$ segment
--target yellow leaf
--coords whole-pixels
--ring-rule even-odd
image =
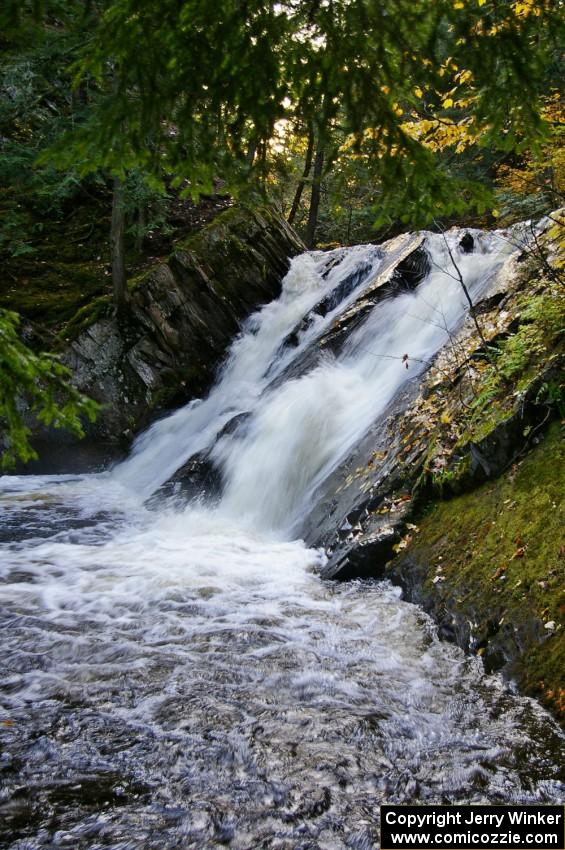
[[[454,9],[458,10],[459,9],[464,9],[465,5],[463,1],[462,3],[461,0],[456,0],[458,1],[454,3]]]
[[[478,0],[478,4],[480,8],[482,6],[486,4],[486,0]]]
[[[491,212],[493,217],[495,218],[499,217],[500,213],[499,210],[495,209],[494,208]]]
[[[453,106],[453,102],[452,98],[448,98],[443,101],[443,107],[446,108]]]
[[[415,95],[419,98],[422,98],[423,94],[422,90],[421,88],[417,86],[414,90]]]

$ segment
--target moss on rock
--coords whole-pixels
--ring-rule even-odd
[[[563,678],[565,667],[565,549],[563,537],[564,520],[562,499],[565,452],[562,425],[554,423],[530,454],[495,481],[488,482],[471,492],[432,505],[418,522],[419,532],[413,535],[409,548],[389,564],[387,573],[406,587],[411,598],[420,602],[437,618],[443,630],[467,648],[482,656],[490,669],[504,668],[527,693],[538,696],[565,723],[565,690]]]
[[[112,305],[112,299],[110,295],[101,295],[77,311],[67,323],[57,337],[56,341],[59,346],[64,345],[75,338],[87,328],[110,313]]]
[[[130,309],[117,315],[109,295],[103,295],[78,310],[59,332],[57,339],[67,365],[72,369],[77,386],[105,405],[92,436],[107,440],[130,439],[134,431],[147,426],[158,412],[181,404],[205,392],[229,343],[251,311],[277,294],[290,257],[303,250],[302,243],[282,218],[269,210],[236,207],[224,211],[198,233],[180,240],[167,262],[160,262],[130,282]]]

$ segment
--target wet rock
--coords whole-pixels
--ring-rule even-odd
[[[426,250],[422,247],[418,247],[397,265],[391,278],[391,284],[394,291],[409,291],[415,289],[418,284],[428,275],[431,269],[431,263],[430,258]]]
[[[221,496],[223,481],[221,472],[207,452],[202,452],[193,456],[175,472],[173,476],[158,489],[150,501],[158,506],[163,498],[179,498],[184,502],[195,500],[215,501]],[[216,446],[222,438],[228,438],[236,433],[240,428],[244,428],[250,417],[248,411],[236,415],[226,423],[217,435]]]
[[[370,270],[371,266],[367,263],[358,267],[355,272],[348,276],[316,305],[313,312],[318,315],[324,316],[333,310],[351,294],[365,277]],[[383,253],[381,249],[375,247],[374,257],[382,257]],[[322,277],[326,277],[329,272],[329,268]]]
[[[222,486],[222,478],[220,472],[206,453],[201,453],[194,456],[181,466],[171,478],[157,490],[148,502],[149,508],[153,505],[160,506],[163,498],[181,499],[183,503],[200,499],[208,501],[213,501],[220,495]]]
[[[291,257],[303,251],[305,247],[281,216],[269,209],[250,210],[243,207],[233,207],[220,214],[211,224],[178,244],[168,261],[150,270],[131,290],[131,306],[127,316],[106,315],[84,328],[62,356],[73,373],[75,385],[104,406],[95,424],[85,424],[88,436],[97,440],[128,444],[135,433],[148,425],[158,413],[179,406],[191,398],[201,396],[208,388],[227,347],[247,316],[259,305],[276,297]],[[49,443],[74,443],[73,437],[35,427],[37,432]]]
[[[272,388],[280,385],[290,378],[298,377],[313,368],[327,352],[338,353],[351,333],[359,326],[380,300],[406,288],[412,288],[424,277],[425,252],[420,249],[425,237],[425,233],[409,233],[395,238],[381,246],[381,253],[385,253],[385,259],[374,278],[364,289],[363,296],[356,301],[341,315],[339,322],[333,323],[320,338],[317,345],[309,347],[284,371],[273,381]],[[288,336],[282,345],[297,345],[300,333],[307,329],[318,311],[323,315],[335,306],[332,300],[334,296],[330,295],[322,299],[309,315],[304,318]],[[362,278],[363,272],[351,276],[343,282],[344,290],[339,294],[339,300],[343,300],[352,291]],[[397,268],[404,269],[397,273]]]
[[[407,489],[401,434],[395,426],[396,419],[409,409],[418,394],[418,385],[415,381],[404,387],[390,405],[386,417],[376,422],[347,458],[321,486],[315,497],[315,506],[303,522],[299,534],[311,545],[324,547],[328,555],[328,561],[322,572],[325,578],[342,579],[357,577],[382,576],[385,564],[394,555],[394,547],[401,539],[415,504]],[[425,454],[425,446],[416,441],[413,451],[413,469],[414,481]]]
[[[425,276],[426,263],[430,263],[425,252],[421,247],[425,239],[425,233],[409,233],[391,240],[382,247],[386,249],[385,259],[373,281],[366,289],[362,298],[358,299],[340,318],[339,324],[331,328],[320,341],[321,349],[326,348],[335,353],[339,351],[352,331],[360,325],[378,302],[388,295],[401,291],[414,288]]]
[[[236,415],[225,424],[218,434],[217,441],[226,436],[234,434],[247,422],[249,421],[251,414],[248,412],[244,412]]]
[[[336,554],[331,556],[322,571],[323,578],[344,580],[355,578],[377,577],[384,575],[384,566],[389,559],[394,545],[400,538],[400,521],[388,523],[381,523],[364,531],[338,550]]]
[[[471,253],[474,249],[474,239],[471,233],[467,232],[462,238],[459,243],[459,246],[464,253]]]

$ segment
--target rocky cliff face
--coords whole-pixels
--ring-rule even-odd
[[[564,579],[562,480],[563,456],[562,428],[556,420],[563,417],[563,326],[565,299],[561,274],[551,268],[552,240],[541,235],[542,254],[528,250],[513,255],[474,307],[480,332],[471,316],[419,381],[405,384],[389,408],[317,492],[315,507],[302,526],[302,534],[309,544],[323,547],[329,557],[323,574],[327,578],[380,577],[401,585],[408,599],[419,603],[436,618],[442,633],[483,658],[489,670],[502,669],[526,691],[540,697],[565,723],[565,693],[562,680],[565,658],[562,588]],[[350,332],[354,314],[344,315],[342,326],[332,332],[334,342]],[[403,267],[418,269],[420,249],[414,243]]]
[[[103,405],[96,424],[89,427],[87,436],[100,441],[125,442],[160,411],[202,394],[207,388],[227,346],[237,332],[241,323],[258,305],[275,297],[292,256],[304,250],[302,243],[281,217],[267,209],[253,211],[238,207],[227,210],[200,232],[180,243],[168,261],[151,270],[133,285],[131,292],[131,308],[127,317],[116,317],[106,305],[102,305],[101,316],[88,309],[77,320],[83,327],[64,352],[63,359],[73,372],[75,385]]]

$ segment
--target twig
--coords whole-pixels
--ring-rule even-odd
[[[441,230],[443,239],[452,264],[454,268],[459,282],[467,300],[469,305],[470,312],[478,334],[484,346],[489,346],[478,321],[474,303],[471,297],[468,289],[465,283],[461,272],[455,260],[444,231]]]

